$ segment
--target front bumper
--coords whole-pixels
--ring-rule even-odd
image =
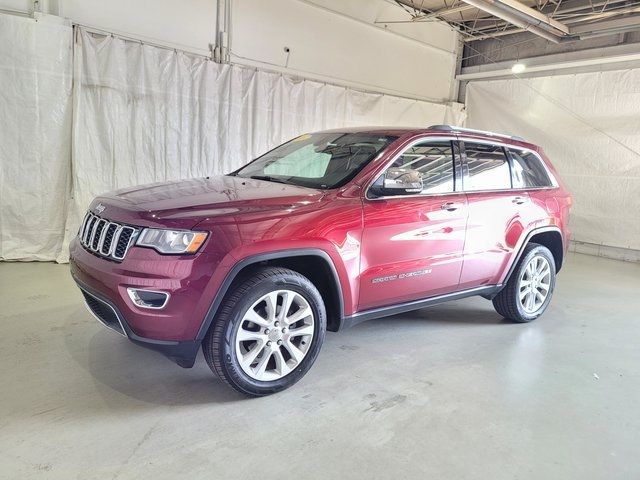
[[[82,283],[75,276],[74,278],[84,297],[86,307],[95,318],[106,327],[121,335],[125,336],[138,345],[157,351],[163,354],[180,366],[186,368],[190,368],[194,365],[196,356],[201,342],[196,340],[192,341],[178,341],[158,340],[142,337],[134,333],[125,319],[113,303]]]
[[[75,237],[70,246],[70,266],[71,274],[81,290],[90,311],[107,327],[127,337],[135,343],[161,352],[183,367],[192,367],[202,338],[198,334],[220,282],[218,276],[224,273],[218,269],[219,263],[217,255],[203,252],[192,256],[173,256],[161,255],[149,248],[131,247],[124,260],[120,263],[100,257],[86,250]],[[163,309],[147,309],[136,306],[126,292],[129,287],[160,291],[170,294],[170,300]]]

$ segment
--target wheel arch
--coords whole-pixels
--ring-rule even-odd
[[[529,243],[535,243],[544,246],[550,250],[553,256],[555,264],[556,273],[558,273],[562,267],[564,252],[562,235],[559,229],[551,229],[539,232],[532,232],[534,233],[528,240],[525,245]]]
[[[291,269],[307,277],[319,290],[323,298],[327,312],[327,329],[331,331],[339,331],[344,314],[344,302],[342,288],[336,267],[331,258],[324,250],[313,248],[296,249],[276,251],[249,256],[237,262],[228,273],[216,294],[199,329],[196,339],[200,341],[204,338],[212,323],[225,297],[234,285],[242,281],[256,269],[265,266],[277,266]]]
[[[550,250],[554,258],[556,269],[556,273],[560,271],[564,259],[563,236],[558,226],[546,226],[532,229],[525,236],[517,252],[514,256],[508,271],[500,285],[506,285],[513,272],[527,245],[531,243],[537,243],[546,247]]]

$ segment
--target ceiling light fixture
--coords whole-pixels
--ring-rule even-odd
[[[523,73],[526,69],[526,65],[522,63],[517,63],[513,65],[511,69],[512,73],[517,74]]]

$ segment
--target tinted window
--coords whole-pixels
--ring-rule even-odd
[[[512,170],[513,184],[514,188],[550,187],[552,183],[545,169],[540,160],[533,152],[526,151],[509,150],[512,158]]]
[[[235,173],[238,177],[257,178],[270,181],[325,189],[342,186],[351,179],[371,160],[398,137],[363,133],[319,133],[303,135],[278,147],[255,160]]]
[[[493,145],[469,143],[464,142],[468,169],[468,177],[465,182],[465,190],[470,191],[489,190],[510,189],[511,185],[510,170],[508,162],[502,147]]]
[[[423,184],[423,194],[436,193],[445,193],[454,191],[454,177],[453,154],[451,142],[441,142],[437,143],[426,143],[417,145],[409,148],[393,163],[392,167],[416,170],[421,175]]]

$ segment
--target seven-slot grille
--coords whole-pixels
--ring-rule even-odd
[[[127,251],[131,244],[136,232],[135,228],[110,221],[99,217],[90,212],[87,212],[79,232],[79,237],[83,246],[90,251],[102,256],[119,261],[123,259]]]

